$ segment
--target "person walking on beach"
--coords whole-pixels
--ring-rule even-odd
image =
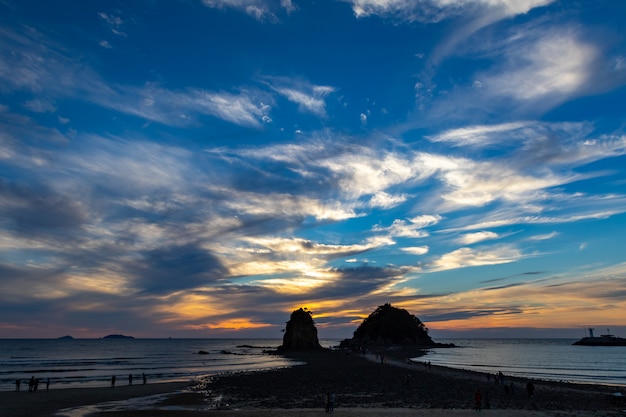
[[[147,379],[145,373],[142,373],[143,384],[145,385],[147,383]]]
[[[534,385],[530,380],[527,384],[527,393],[529,398],[533,398],[534,394],[534,389],[535,391]]]
[[[20,379],[16,379],[15,383],[16,387],[16,391],[18,392],[20,391],[21,381]]]
[[[116,377],[114,374],[111,379],[111,388],[114,388],[115,387]]]
[[[46,391],[49,391],[50,382],[50,378],[48,377],[46,381]]]
[[[132,373],[130,373],[128,377],[129,385],[129,386],[132,385],[133,379]]]
[[[326,392],[325,397],[325,412],[328,413],[329,413],[330,409],[330,393],[328,392]]]
[[[329,412],[332,413],[334,412],[334,407],[336,396],[334,392],[331,392],[329,399]]]
[[[475,401],[475,410],[477,411],[481,411],[482,409],[482,395],[479,389],[477,389],[474,397]]]

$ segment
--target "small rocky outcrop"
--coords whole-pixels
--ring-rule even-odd
[[[312,313],[305,308],[300,308],[297,310],[293,311],[288,322],[287,322],[282,344],[278,349],[279,351],[298,350],[303,350],[322,349],[318,337],[317,329],[312,317]]]
[[[424,324],[415,316],[411,314],[406,310],[394,307],[387,303],[380,306],[365,319],[357,329],[354,334],[352,339],[346,339],[341,342],[340,347],[345,348],[359,349],[376,346],[380,347],[385,346],[411,346],[423,349],[435,347],[448,347],[449,345],[441,344],[434,342],[428,334],[428,330]]]
[[[134,339],[134,337],[120,334],[109,334],[111,335],[104,336],[103,339]]]

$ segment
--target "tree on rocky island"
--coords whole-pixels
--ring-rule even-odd
[[[288,322],[287,322],[282,344],[278,349],[283,351],[290,350],[321,349],[315,324],[310,311],[306,308],[300,308],[293,311]]]
[[[352,339],[347,339],[341,342],[342,347],[386,346],[393,345],[397,345],[414,346],[422,348],[427,348],[441,346],[445,346],[434,342],[428,334],[428,330],[424,324],[415,316],[409,313],[407,310],[391,306],[389,302],[376,308],[359,326],[355,332]]]

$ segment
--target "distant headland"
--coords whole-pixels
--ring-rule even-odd
[[[104,336],[103,339],[134,339],[134,337],[120,334],[109,334],[111,335]]]

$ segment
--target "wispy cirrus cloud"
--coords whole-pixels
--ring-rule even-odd
[[[352,4],[353,11],[357,17],[365,17],[371,15],[379,15],[385,17],[390,17],[407,21],[436,22],[452,17],[466,14],[475,15],[483,15],[482,19],[487,22],[491,22],[511,16],[526,13],[534,8],[546,5],[554,0],[472,0],[468,1],[454,0],[345,0]]]
[[[298,104],[300,110],[314,114],[320,117],[326,117],[326,106],[325,97],[334,92],[336,89],[330,86],[318,85],[314,85],[305,80],[283,77],[264,77],[263,80],[265,80],[271,88],[292,102]]]
[[[98,12],[98,16],[101,20],[101,21],[105,23],[111,31],[113,33],[120,36],[126,36],[126,33],[122,32],[122,28],[125,22],[119,15],[108,13],[102,12]]]
[[[428,264],[427,268],[432,271],[440,271],[470,267],[502,264],[514,262],[523,258],[524,256],[518,248],[508,245],[501,245],[499,246],[484,248],[477,248],[475,249],[464,247],[445,254]]]
[[[515,37],[507,47],[503,66],[495,69],[483,76],[478,75],[484,88],[489,94],[509,97],[524,102],[540,103],[542,101],[551,106],[575,95],[587,92],[591,80],[597,77],[594,70],[600,57],[600,52],[597,46],[582,39],[580,34],[571,28],[551,28],[537,37],[529,36]]]
[[[457,242],[462,245],[469,245],[483,241],[488,240],[496,239],[499,237],[497,233],[489,231],[482,231],[480,232],[472,233],[463,235],[457,239]]]
[[[172,126],[186,126],[194,122],[197,117],[202,115],[211,116],[239,125],[258,128],[271,119],[268,117],[273,101],[271,94],[255,89],[242,88],[237,91],[211,91],[195,88],[176,90],[167,89],[154,83],[147,83],[141,86],[125,85],[108,82],[89,67],[76,62],[57,48],[49,47],[41,34],[31,32],[27,35],[6,31],[0,31],[0,52],[6,59],[0,60],[0,83],[7,89],[31,93],[37,97],[29,101],[31,109],[52,110],[50,106],[42,107],[42,94],[49,103],[55,98],[68,98],[86,101],[116,111]]]
[[[268,20],[274,22],[278,20],[276,13],[280,11],[284,11],[288,14],[295,11],[296,7],[291,0],[206,0],[202,0],[202,2],[205,6],[213,8],[224,9],[228,8],[241,11],[256,19],[261,21]]]

